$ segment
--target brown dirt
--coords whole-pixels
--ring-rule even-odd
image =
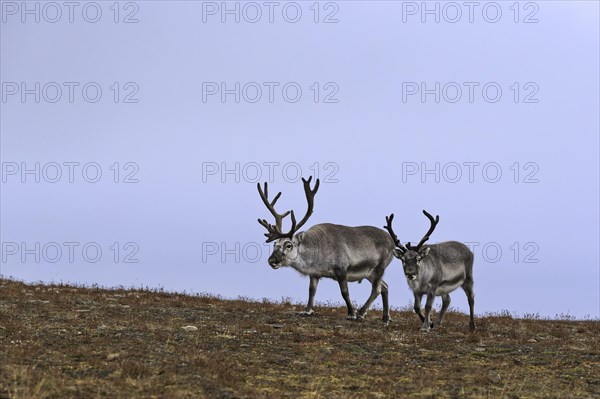
[[[371,311],[364,322],[346,322],[344,308],[320,307],[316,316],[304,318],[298,316],[301,306],[289,303],[227,301],[212,297],[165,293],[160,291],[86,288],[61,285],[31,285],[0,279],[0,398],[235,398],[456,398],[600,397],[600,347],[598,343],[599,321],[517,319],[505,314],[477,318],[479,329],[474,333],[468,333],[468,317],[459,313],[448,313],[443,328],[420,334],[418,317],[409,311],[393,312],[393,321],[387,328],[380,323],[381,311]],[[197,326],[197,331],[185,331],[182,326]]]

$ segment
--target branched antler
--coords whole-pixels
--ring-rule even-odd
[[[435,229],[437,225],[439,222],[439,215],[436,215],[435,220],[432,215],[427,212],[428,211],[423,210],[424,215],[429,219],[430,223],[430,227],[428,231],[425,235],[417,245],[413,247],[410,243],[407,243],[407,247],[409,250],[413,250],[418,252],[424,243],[429,240],[430,236]]]
[[[273,200],[269,202],[268,197],[268,186],[266,182],[264,184],[264,192],[261,188],[260,183],[257,183],[257,187],[262,200],[267,208],[275,218],[275,225],[270,224],[264,219],[258,219],[258,222],[267,229],[268,233],[264,233],[268,240],[265,242],[270,242],[280,238],[291,238],[306,222],[313,212],[314,204],[314,197],[319,187],[320,182],[318,178],[316,181],[315,188],[311,190],[310,185],[312,179],[312,175],[308,180],[302,179],[308,204],[308,208],[306,214],[299,223],[296,223],[296,219],[293,210],[280,214],[275,211],[274,206],[281,195],[281,191],[276,195]],[[292,228],[286,233],[282,233],[282,219],[291,214]]]
[[[315,187],[311,191],[310,184],[312,179],[311,175],[308,180],[302,179],[308,207],[305,215],[295,228],[297,229],[294,232],[300,229],[306,222],[313,213],[314,203],[314,197],[318,189],[320,184],[320,180],[316,179]]]
[[[282,222],[283,218],[287,216],[291,212],[289,211],[282,214],[279,214],[275,211],[274,206],[280,197],[282,193],[280,191],[270,203],[268,197],[268,185],[266,181],[264,184],[264,192],[261,188],[260,183],[257,183],[257,187],[259,192],[259,194],[265,205],[271,213],[275,218],[275,227],[280,231],[282,227]]]
[[[386,216],[386,226],[383,226],[388,232],[391,236],[397,248],[404,254],[407,250],[401,243],[400,241],[394,232],[392,227],[393,217],[394,219],[394,215],[393,213],[389,216],[390,217]]]

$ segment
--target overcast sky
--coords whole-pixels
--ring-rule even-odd
[[[239,297],[306,300],[309,281],[291,269],[272,270],[266,262],[271,250],[256,219],[270,216],[256,192],[256,181],[271,181],[271,192],[284,191],[278,206],[303,216],[306,205],[299,176],[318,175],[322,182],[308,226],[319,223],[383,226],[387,213],[396,213],[395,231],[403,241],[418,241],[429,227],[421,209],[440,215],[440,222],[430,241],[458,240],[467,243],[475,252],[476,313],[506,311],[600,318],[599,225],[599,5],[596,1],[480,2],[473,3],[419,2],[226,2],[167,1],[54,3],[2,1],[1,43],[1,275],[31,281],[154,287]],[[397,259],[386,271],[392,306],[405,306],[413,299]],[[342,301],[337,284],[329,279],[318,286],[317,301]],[[359,304],[368,297],[369,284],[350,284],[351,297]],[[459,290],[452,295],[454,307],[467,311],[465,295]]]

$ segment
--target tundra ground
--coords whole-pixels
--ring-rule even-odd
[[[289,398],[456,398],[600,397],[600,321],[517,319],[505,313],[478,318],[478,331],[468,333],[468,317],[460,313],[448,312],[443,328],[426,333],[419,333],[420,322],[415,314],[407,310],[392,312],[393,322],[385,328],[380,321],[381,311],[372,310],[363,322],[345,321],[346,308],[320,307],[314,317],[304,318],[298,316],[301,306],[288,303],[254,302],[141,290],[84,288],[61,285],[29,285],[9,280],[0,280],[0,398]]]

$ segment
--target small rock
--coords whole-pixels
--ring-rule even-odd
[[[482,347],[477,347],[473,349],[478,352],[482,352],[486,351],[486,349]]]
[[[107,361],[112,361],[120,357],[120,354],[118,353],[111,353],[113,354],[109,354],[106,358]]]
[[[248,344],[240,344],[240,348],[247,348],[251,346]]]
[[[528,342],[535,343],[539,342],[535,339],[532,338],[528,340]]]
[[[183,330],[186,331],[190,332],[195,331],[199,330],[198,329],[196,326],[189,325],[187,326],[182,327]]]
[[[501,381],[501,377],[498,373],[492,372],[489,373],[489,378],[491,382],[497,383]]]
[[[284,325],[280,324],[270,324],[271,327],[278,329],[280,329],[284,327]]]

